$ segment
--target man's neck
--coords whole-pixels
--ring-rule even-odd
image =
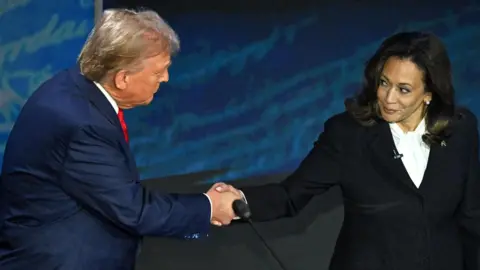
[[[116,102],[110,94],[106,89],[106,88],[99,83],[98,82],[94,82],[94,83],[104,95],[109,102],[112,106],[116,113],[118,114],[119,110],[119,107]]]

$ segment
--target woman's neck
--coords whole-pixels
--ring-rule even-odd
[[[415,114],[415,113],[408,118],[402,121],[398,122],[397,121],[397,125],[405,132],[408,132],[415,131],[421,122],[424,118],[426,114],[426,112],[422,111],[419,113]]]

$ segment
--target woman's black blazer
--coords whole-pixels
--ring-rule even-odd
[[[253,220],[262,221],[296,215],[313,196],[324,192],[336,184],[342,189],[344,208],[344,220],[330,265],[330,270],[413,270],[417,269],[446,270],[479,270],[480,216],[480,172],[477,121],[476,116],[467,110],[461,110],[455,116],[450,137],[442,143],[432,145],[424,178],[419,188],[413,184],[400,158],[395,155],[395,146],[388,123],[382,122],[372,127],[361,126],[347,113],[338,114],[326,121],[324,129],[312,149],[293,174],[281,183],[242,188],[253,215]],[[464,231],[468,237],[462,237]]]

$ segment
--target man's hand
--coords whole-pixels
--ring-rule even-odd
[[[212,186],[216,191],[221,193],[226,192],[231,192],[235,194],[241,198],[241,199],[245,199],[243,197],[243,193],[239,190],[230,185],[220,182]]]
[[[233,201],[237,200],[242,198],[241,194],[237,192],[230,192],[222,190],[222,187],[226,184],[222,183],[217,183],[212,186],[206,194],[210,198],[212,206],[212,213],[211,224],[218,226],[227,225],[235,218],[235,214],[232,208]]]

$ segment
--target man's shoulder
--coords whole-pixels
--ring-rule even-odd
[[[45,82],[35,91],[25,104],[23,110],[32,112],[36,115],[51,114],[50,117],[57,116],[59,120],[63,120],[68,122],[77,121],[83,122],[84,121],[91,117],[92,107],[88,99],[78,88],[72,78],[70,69],[66,69],[61,71]]]
[[[68,68],[70,69],[64,69],[60,70],[55,74],[48,79],[43,82],[32,95],[31,97],[35,97],[36,95],[40,95],[55,91],[58,91],[62,89],[68,89],[73,90],[73,86],[75,85],[74,81],[71,75],[73,68]]]
[[[58,73],[48,80],[43,83],[30,97],[24,105],[20,113],[12,130],[12,135],[26,134],[30,134],[29,137],[33,138],[49,136],[57,138],[67,136],[80,127],[97,124],[102,121],[86,96],[81,93],[76,87],[69,74],[69,70],[63,70]]]

